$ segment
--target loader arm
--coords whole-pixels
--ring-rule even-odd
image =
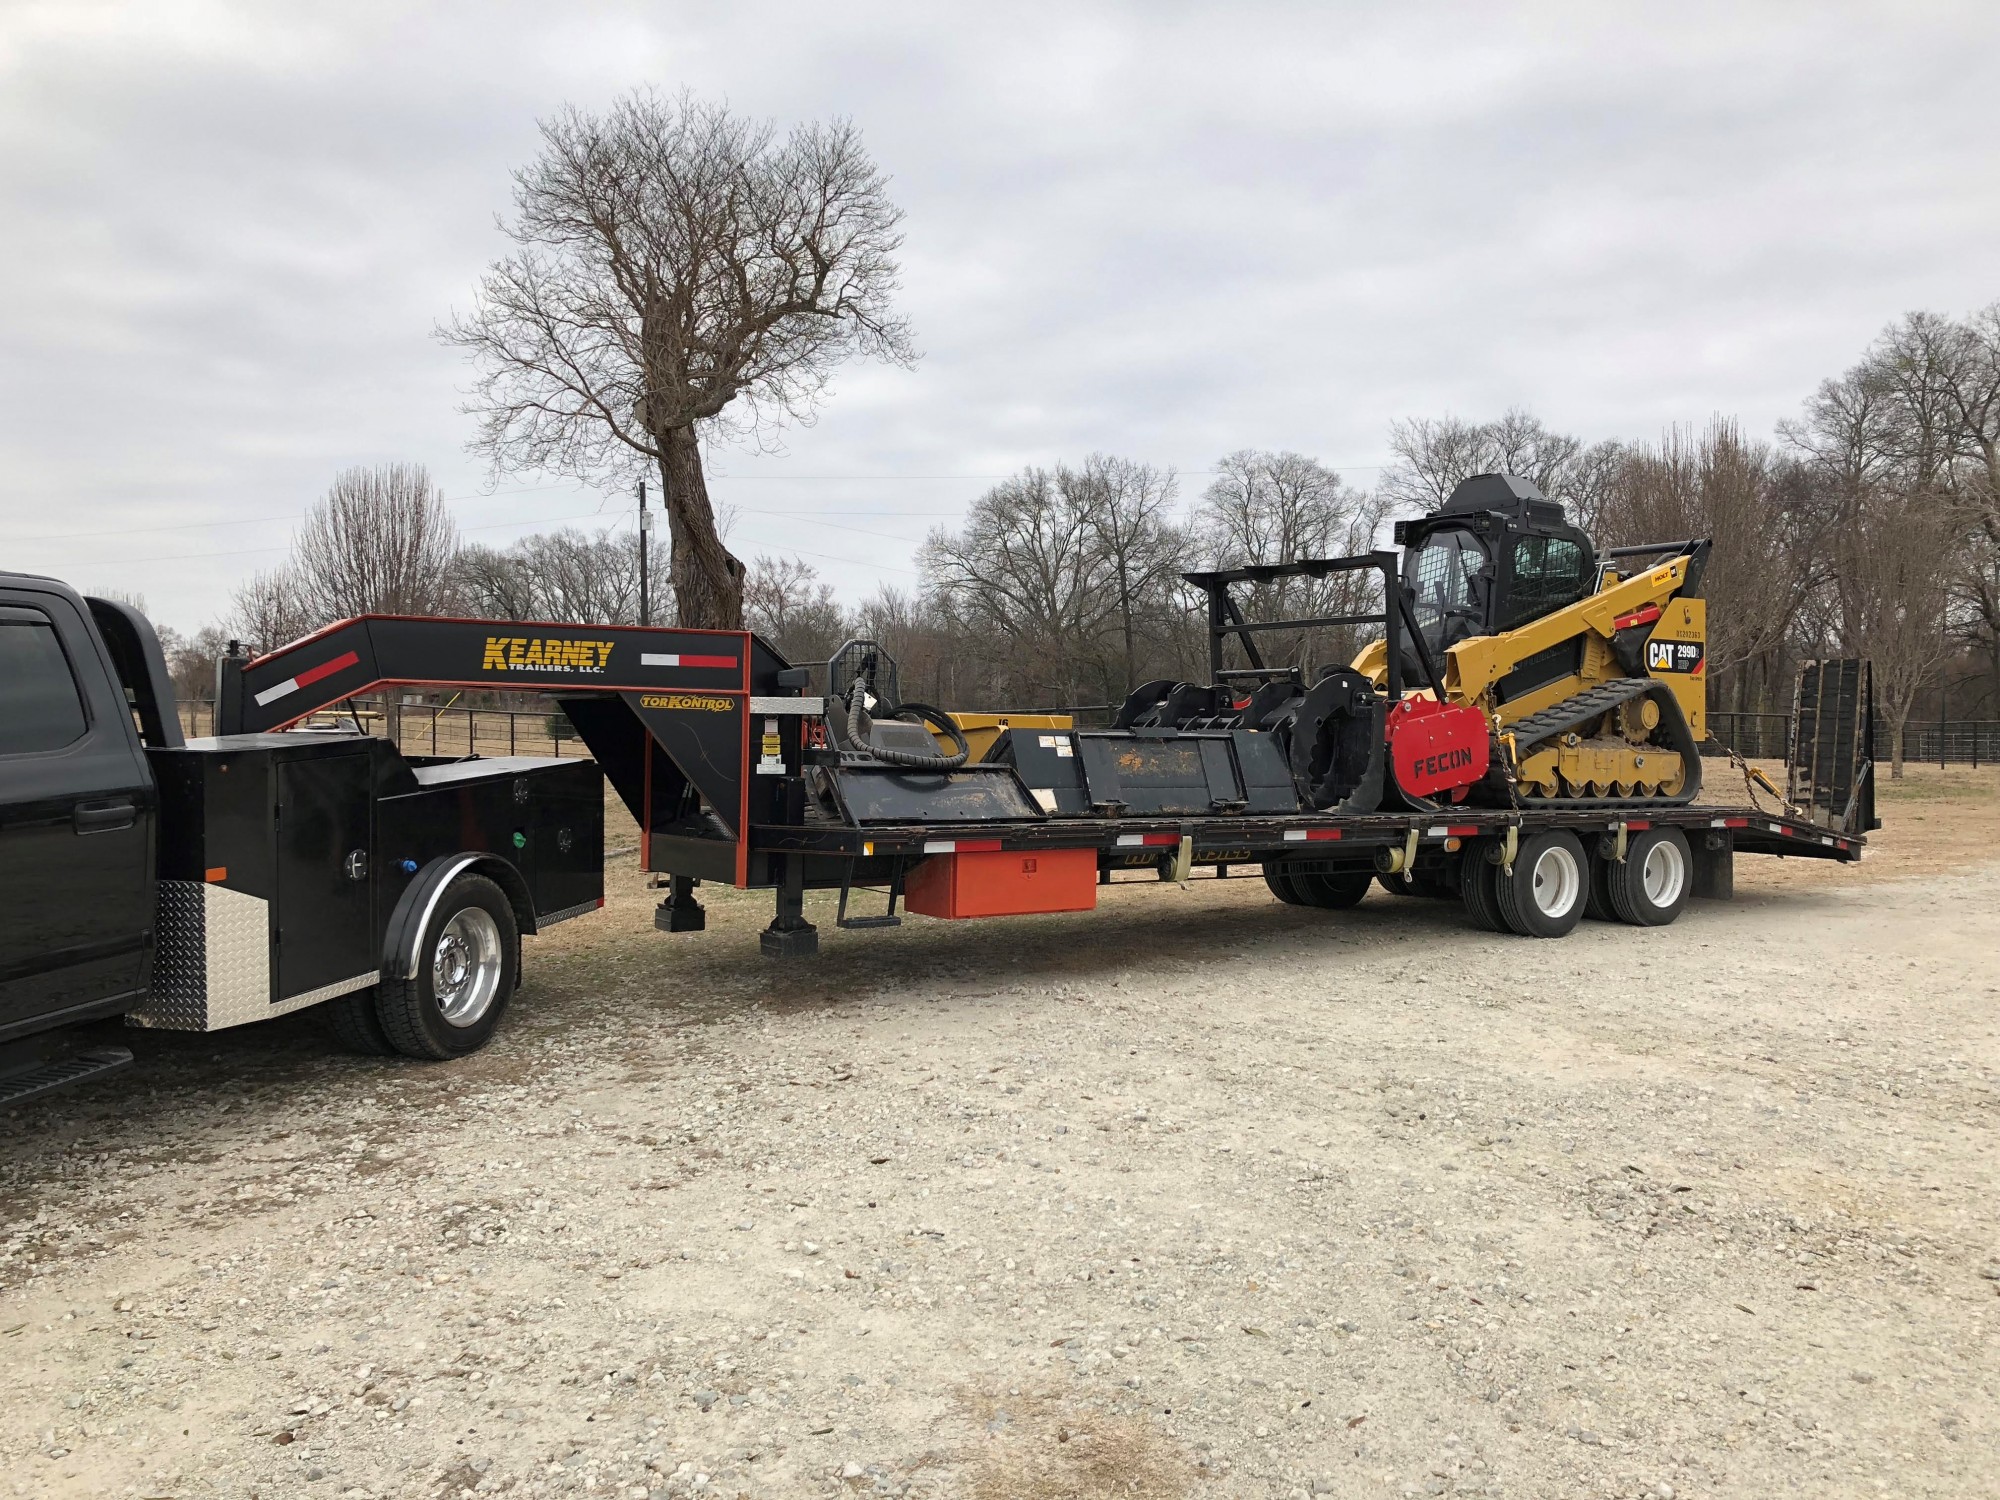
[[[1589,597],[1508,631],[1457,642],[1446,651],[1445,686],[1448,700],[1475,704],[1498,717],[1503,727],[1613,678],[1649,675],[1669,683],[1697,741],[1705,731],[1705,651],[1684,664],[1678,652],[1672,666],[1655,668],[1642,653],[1620,662],[1616,646],[1622,632],[1647,641],[1658,635],[1679,644],[1705,645],[1705,601],[1680,597],[1695,559],[1681,555],[1627,579],[1610,581]]]

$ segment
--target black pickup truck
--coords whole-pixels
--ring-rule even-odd
[[[521,978],[520,937],[602,906],[603,790],[597,763],[574,758],[408,758],[383,738],[319,729],[185,739],[158,639],[140,613],[44,578],[0,572],[0,1106],[130,1065],[129,1048],[78,1045],[69,1029],[119,1015],[140,1026],[207,1032],[322,1004],[342,1041],[359,1051],[442,1059],[474,1052],[491,1036]]]

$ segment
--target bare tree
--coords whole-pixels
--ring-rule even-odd
[[[2000,303],[1959,322],[1926,312],[1911,313],[1885,329],[1853,368],[1822,383],[1799,421],[1781,424],[1781,431],[1826,480],[1837,534],[1859,523],[1859,511],[1881,486],[1943,506],[1962,529],[1951,543],[1954,633],[1985,660],[1988,694],[2000,696]],[[1829,581],[1851,611],[1859,581],[1842,573]]]
[[[1241,450],[1217,461],[1216,476],[1203,495],[1194,518],[1196,546],[1205,565],[1220,568],[1347,556],[1371,550],[1384,517],[1384,502],[1345,483],[1340,475],[1305,455]],[[1348,615],[1380,610],[1379,586],[1366,574],[1344,573],[1321,579],[1297,578],[1255,585],[1238,593],[1250,615],[1268,619]],[[1262,637],[1261,646],[1271,659],[1305,661],[1308,655],[1340,663],[1352,658],[1361,640],[1352,627]]]
[[[452,603],[457,532],[440,492],[423,465],[400,463],[342,470],[321,501],[309,513],[296,542],[292,568],[300,600],[316,624],[365,613],[425,615],[446,612]]]
[[[1142,641],[1149,620],[1159,617],[1158,604],[1179,584],[1178,574],[1186,564],[1188,539],[1171,517],[1178,485],[1174,471],[1101,454],[1087,456],[1080,471],[1058,470],[1058,481],[1072,492],[1082,522],[1095,544],[1115,599],[1125,689],[1137,685]],[[1155,638],[1154,645],[1170,644]]]
[[[826,662],[840,645],[847,622],[830,586],[821,580],[815,568],[799,559],[759,559],[750,567],[745,586],[745,614],[747,627],[764,638],[793,664]]]
[[[328,621],[314,611],[307,601],[295,567],[289,564],[270,571],[257,574],[236,590],[226,626],[231,635],[257,652],[267,651],[305,635]]]
[[[1832,569],[1848,586],[1827,593],[1827,633],[1840,652],[1872,660],[1877,701],[1890,720],[1892,780],[1903,776],[1906,729],[1922,693],[1950,652],[1948,616],[1955,538],[1962,533],[1962,522],[1940,496],[1901,490],[1886,485],[1869,488],[1843,528],[1831,538]]]
[[[580,623],[631,624],[637,621],[638,566],[636,533],[605,530],[592,535],[566,527],[553,533],[539,533],[521,538],[505,550],[476,546],[461,550],[456,563],[459,588],[469,611],[494,618]]]
[[[1492,422],[1473,423],[1454,416],[1393,422],[1390,443],[1398,461],[1382,473],[1377,492],[1392,508],[1413,513],[1431,510],[1441,505],[1460,482],[1479,473],[1502,472],[1529,478],[1549,499],[1565,505],[1573,521],[1586,531],[1594,531],[1621,455],[1620,445],[1609,441],[1587,446],[1579,438],[1553,431],[1531,414],[1514,407]]]
[[[809,420],[837,365],[859,354],[908,365],[916,358],[906,323],[893,312],[901,215],[851,122],[801,125],[786,135],[684,93],[671,98],[640,90],[599,116],[570,107],[543,123],[540,158],[514,176],[514,218],[502,226],[519,248],[486,270],[472,311],[440,331],[480,366],[471,411],[482,419],[478,443],[499,470],[536,469],[603,482],[650,470],[658,475],[669,516],[673,584],[682,624],[740,628],[743,568],[718,535],[703,468],[700,434],[723,426],[752,432],[782,419]]]
[[[927,595],[966,619],[994,656],[998,686],[1029,697],[1048,694],[1061,702],[1079,702],[1108,688],[1095,666],[1096,646],[1117,609],[1116,596],[1101,586],[1101,553],[1079,488],[1062,482],[1062,472],[1031,468],[989,490],[972,507],[963,531],[933,530],[918,555]]]
[[[1027,469],[979,498],[961,531],[934,530],[919,555],[931,618],[962,630],[974,645],[971,656],[989,663],[991,688],[1043,705],[1119,701],[1135,682],[1162,670],[1179,671],[1182,653],[1174,594],[1188,541],[1170,517],[1176,482],[1171,471],[1120,458],[1093,454],[1078,468]]]
[[[1821,575],[1817,566],[1824,519],[1800,477],[1775,457],[1767,444],[1748,441],[1734,421],[1717,418],[1700,434],[1684,426],[1670,429],[1658,445],[1627,449],[1602,507],[1597,540],[1605,546],[1711,538],[1714,544],[1700,591],[1709,601],[1707,670],[1717,698],[1734,689],[1737,710],[1747,706],[1752,665],[1763,664],[1766,680]]]

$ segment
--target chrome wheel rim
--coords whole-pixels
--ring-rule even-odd
[[[1661,840],[1653,845],[1644,858],[1641,873],[1643,890],[1649,902],[1659,908],[1671,907],[1679,898],[1686,878],[1685,861],[1679,848],[1669,840]]]
[[[1543,851],[1534,863],[1531,881],[1532,896],[1538,910],[1547,917],[1561,918],[1574,906],[1581,893],[1582,883],[1578,861],[1571,850],[1559,844]]]
[[[485,909],[473,905],[456,913],[442,929],[434,946],[431,966],[434,993],[442,1018],[449,1024],[460,1028],[475,1025],[490,1009],[498,993],[504,966],[504,954],[498,923]]]

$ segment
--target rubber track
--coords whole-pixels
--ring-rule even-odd
[[[1529,755],[1544,740],[1587,723],[1631,700],[1651,692],[1656,685],[1652,678],[1627,678],[1613,681],[1588,690],[1522,719],[1505,729],[1515,737],[1518,754]]]
[[[1661,704],[1660,728],[1671,742],[1667,747],[1681,753],[1684,769],[1683,789],[1676,795],[1618,799],[1549,797],[1519,798],[1520,808],[1557,808],[1581,811],[1687,805],[1699,794],[1702,778],[1699,751],[1670,686],[1654,678],[1623,678],[1586,691],[1522,719],[1506,729],[1515,737],[1517,757],[1525,758],[1554,736],[1588,723],[1628,701],[1652,694]]]

